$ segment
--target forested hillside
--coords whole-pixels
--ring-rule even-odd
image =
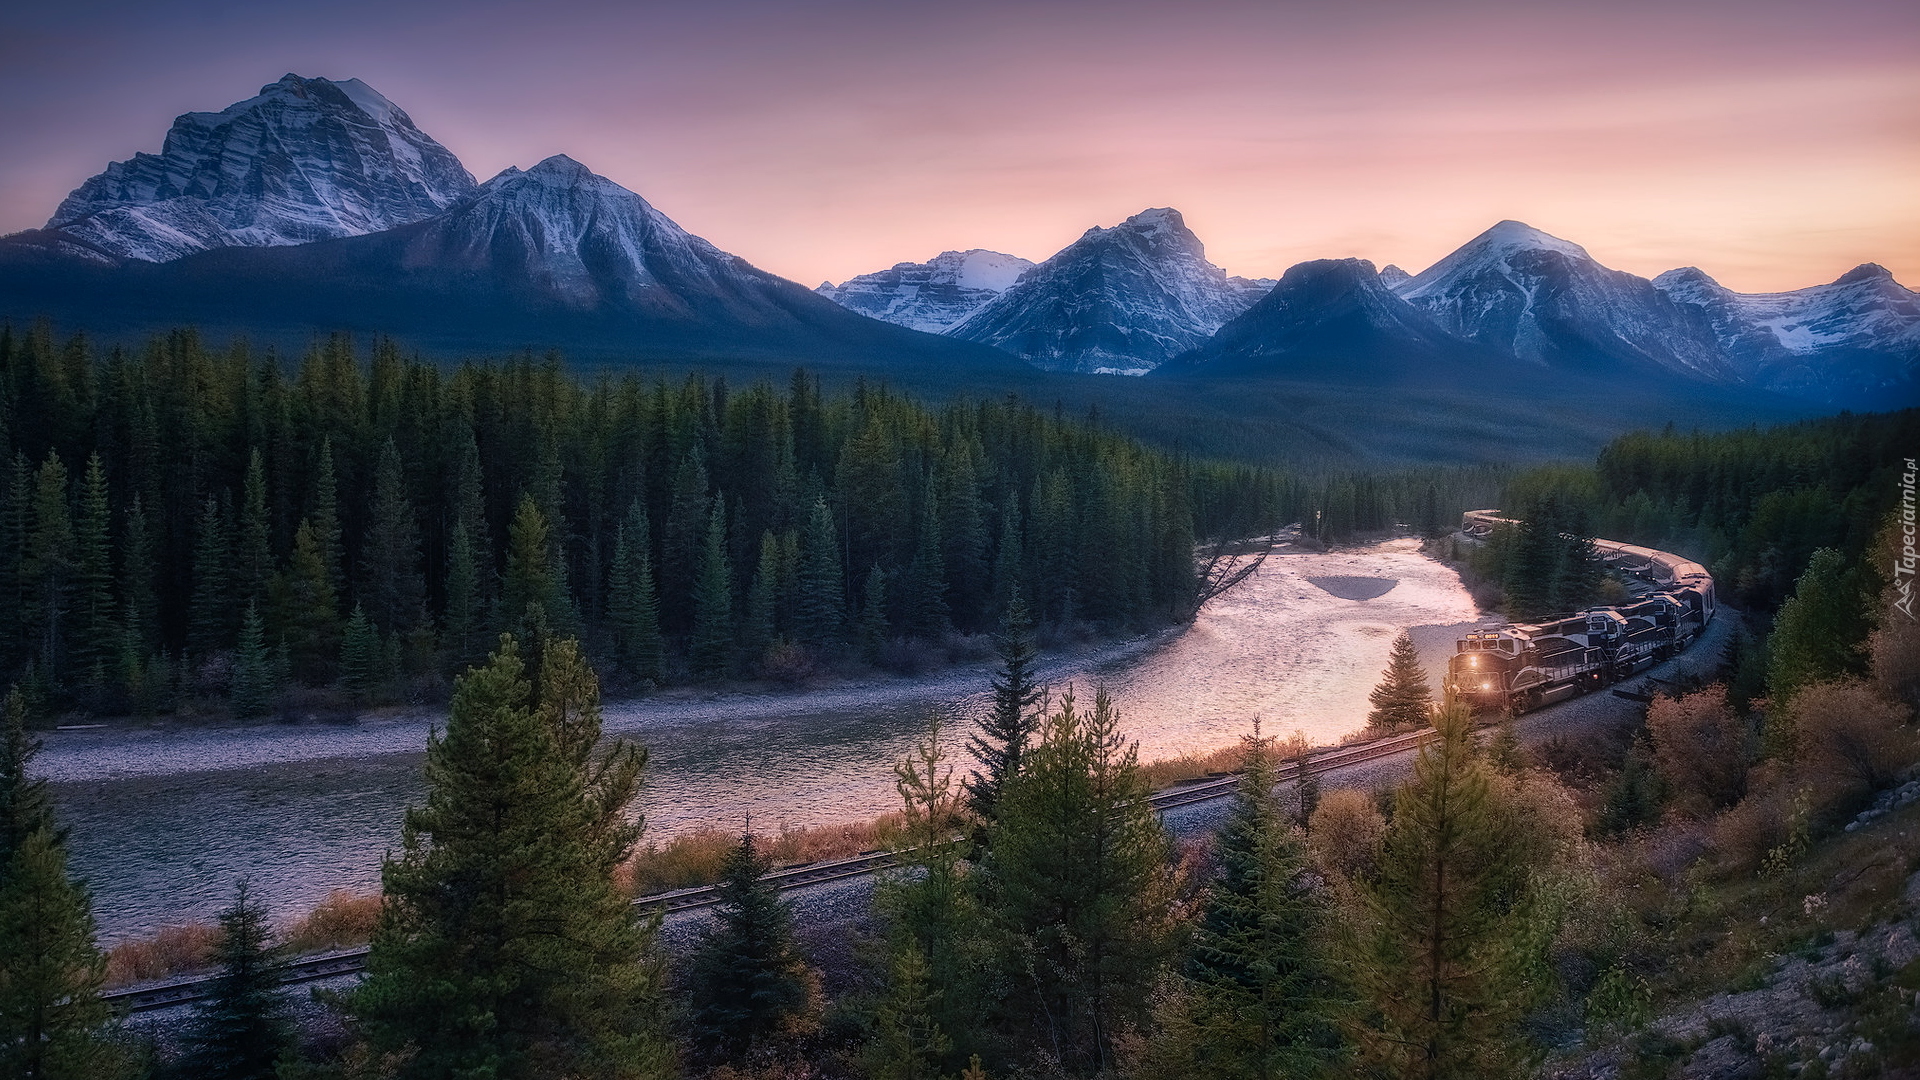
[[[1113,433],[1011,400],[927,406],[865,383],[828,398],[800,371],[785,388],[702,379],[578,378],[554,358],[448,368],[405,358],[388,342],[361,358],[339,337],[289,365],[239,346],[216,352],[182,331],[136,352],[95,353],[83,337],[58,343],[45,331],[0,333],[0,409],[9,466],[0,494],[0,588],[18,615],[0,631],[0,669],[52,700],[98,709],[163,709],[179,695],[234,693],[239,712],[263,710],[284,686],[342,684],[362,700],[403,694],[485,655],[499,632],[542,618],[557,632],[576,633],[627,683],[802,670],[842,656],[876,655],[891,642],[992,628],[1015,590],[1028,597],[1042,621],[1126,628],[1181,617],[1195,597],[1195,538],[1271,529],[1280,488],[1272,473],[1179,461]]]

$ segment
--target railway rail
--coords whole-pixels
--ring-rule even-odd
[[[877,873],[896,864],[896,854],[889,851],[871,851],[849,858],[784,867],[769,872],[762,879],[784,892]],[[104,992],[100,997],[123,1012],[138,1013],[186,1006],[209,997],[214,980],[210,975]],[[1305,765],[1314,776],[1410,751],[1438,736],[1431,728],[1416,732],[1325,750],[1309,756]],[[369,949],[363,947],[293,960],[285,969],[282,985],[295,985],[357,974],[364,970]],[[1155,809],[1162,812],[1231,796],[1238,786],[1239,774],[1228,773],[1176,785],[1148,796]],[[638,898],[634,904],[669,914],[716,905],[720,899],[718,885],[701,885]],[[1299,763],[1287,762],[1276,774],[1278,783],[1296,779]]]

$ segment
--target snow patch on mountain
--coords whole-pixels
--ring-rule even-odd
[[[945,252],[924,263],[901,262],[889,269],[852,278],[838,286],[826,281],[815,291],[853,311],[921,331],[940,333],[952,327],[1013,285],[1034,263],[1021,257],[983,249]]]
[[[212,248],[281,246],[381,231],[436,215],[475,189],[474,179],[448,150],[418,129],[404,111],[357,78],[338,82],[289,74],[251,98],[217,112],[190,112],[176,118],[159,155],[140,153],[87,180],[64,200],[47,225],[122,258],[161,262]]]
[[[1231,277],[1205,259],[1204,248],[1177,210],[1154,207],[1109,228],[1093,227],[1061,252],[1026,272],[1011,286],[947,331],[950,335],[1002,348],[1046,369],[1113,374],[1141,374],[1198,345],[1272,289],[1273,281]]]
[[[1743,380],[1770,389],[1840,404],[1888,404],[1885,394],[1911,398],[1920,379],[1920,297],[1897,282],[1885,268],[1871,263],[1861,265],[1828,284],[1780,293],[1741,294],[1727,288],[1696,267],[1684,267],[1657,276],[1652,284],[1680,305],[1700,313],[1708,321],[1719,344]]]

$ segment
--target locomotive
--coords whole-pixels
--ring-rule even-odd
[[[1671,553],[1596,538],[1592,544],[1599,558],[1633,582],[1636,596],[1630,603],[1549,616],[1534,623],[1496,625],[1473,630],[1458,640],[1444,684],[1449,693],[1477,708],[1506,708],[1517,714],[1604,687],[1683,651],[1703,633],[1715,614],[1714,582],[1704,566]],[[1463,514],[1462,533],[1483,539],[1498,527],[1517,524],[1490,509]]]

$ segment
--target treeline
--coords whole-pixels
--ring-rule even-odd
[[[1618,599],[1586,555],[1583,541],[1597,536],[1671,551],[1693,558],[1710,568],[1721,600],[1759,616],[1758,628],[1782,605],[1819,548],[1831,548],[1850,563],[1857,561],[1901,496],[1899,478],[1905,458],[1920,441],[1920,409],[1882,414],[1849,414],[1771,428],[1712,433],[1638,432],[1618,437],[1601,450],[1593,466],[1550,466],[1510,476],[1494,505],[1529,525],[1500,535],[1466,559],[1479,580],[1501,587],[1495,602],[1519,618]],[[1877,589],[1877,581],[1863,579],[1860,588]]]
[[[337,336],[290,365],[240,344],[213,351],[189,331],[98,355],[83,336],[59,343],[45,326],[0,332],[0,416],[8,465],[0,490],[0,594],[19,615],[0,626],[0,669],[52,703],[95,709],[164,710],[182,696],[232,694],[243,711],[259,711],[285,686],[340,684],[364,700],[401,695],[483,658],[500,630],[525,626],[532,603],[551,630],[575,635],[625,685],[758,673],[789,676],[855,656],[877,661],[897,643],[989,628],[1017,592],[1044,622],[1117,628],[1181,617],[1195,599],[1195,539],[1270,531],[1285,511],[1285,484],[1271,472],[1177,460],[1100,427],[1008,400],[927,407],[870,384],[828,397],[802,372],[784,389],[701,378],[574,377],[551,357],[450,369],[406,358],[384,340],[363,357]]]

